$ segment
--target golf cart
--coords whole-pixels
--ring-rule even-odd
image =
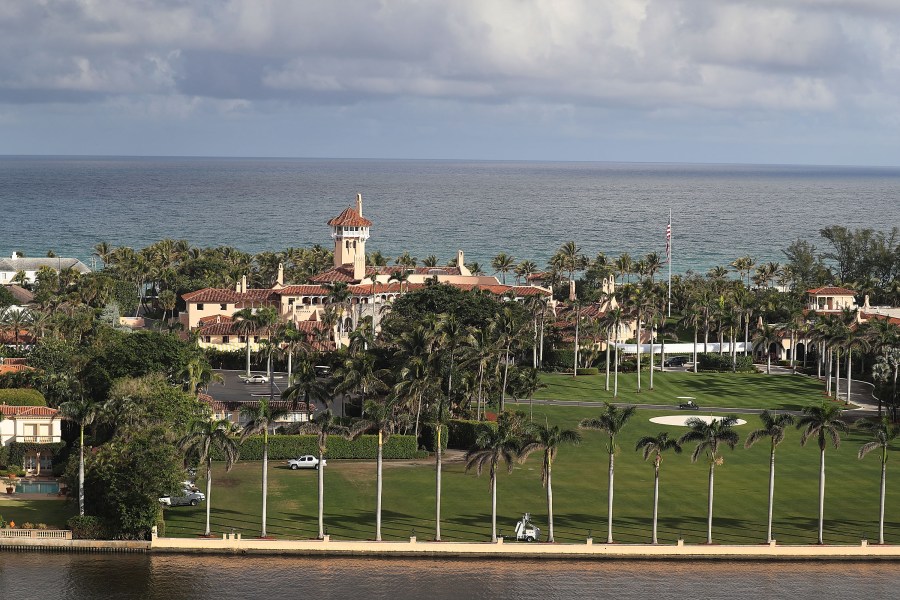
[[[699,410],[699,406],[692,400],[688,400],[683,402],[678,405],[678,408],[684,410]]]
[[[539,540],[540,536],[540,529],[535,526],[531,521],[530,513],[525,513],[522,518],[515,525],[516,541],[525,541],[530,542]]]

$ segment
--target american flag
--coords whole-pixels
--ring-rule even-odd
[[[667,262],[671,262],[671,216],[667,225],[666,232],[666,254]]]

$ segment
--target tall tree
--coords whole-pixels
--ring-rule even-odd
[[[510,419],[501,418],[499,425],[495,428],[483,424],[479,426],[474,446],[466,453],[466,471],[475,470],[479,477],[487,465],[489,469],[490,480],[489,484],[491,497],[491,542],[497,542],[497,527],[496,523],[497,509],[497,468],[501,461],[506,464],[508,472],[512,472],[514,463],[517,459],[520,443],[515,426]]]
[[[366,401],[363,412],[363,418],[354,425],[354,433],[362,433],[366,431],[374,431],[377,436],[376,469],[376,541],[382,541],[382,500],[383,478],[383,448],[395,431],[397,426],[400,422],[401,415],[398,405],[395,400],[388,398],[386,399],[371,399]]]
[[[760,416],[763,426],[749,434],[745,442],[745,447],[749,449],[757,442],[767,437],[770,439],[769,494],[768,503],[767,542],[773,542],[772,529],[775,474],[775,460],[776,448],[784,439],[786,428],[794,423],[793,415],[785,413],[779,414],[765,410]]]
[[[212,475],[212,461],[214,452],[218,450],[225,459],[226,471],[230,471],[239,456],[239,450],[238,443],[234,437],[235,429],[234,425],[226,419],[220,420],[198,420],[193,423],[189,432],[179,440],[178,447],[189,455],[194,457],[201,463],[206,463],[206,517],[205,536],[210,536],[210,518]]]
[[[712,544],[712,533],[715,467],[723,463],[725,459],[719,454],[719,450],[724,444],[733,450],[739,440],[739,435],[733,428],[737,422],[735,417],[714,417],[710,423],[698,417],[691,417],[685,423],[691,430],[679,438],[679,443],[698,442],[691,456],[691,461],[696,462],[700,456],[705,454],[709,465],[708,492],[707,544]]]
[[[599,430],[605,432],[608,436],[607,452],[609,457],[608,468],[608,530],[607,543],[613,543],[613,508],[614,486],[614,459],[617,449],[616,439],[630,418],[634,415],[636,408],[632,406],[620,408],[606,402],[605,410],[600,417],[583,419],[578,426],[585,429]]]
[[[84,517],[84,479],[85,475],[84,466],[84,436],[85,428],[93,423],[97,417],[98,413],[97,405],[87,397],[79,393],[70,400],[61,404],[58,409],[63,417],[77,424],[79,428],[79,469],[78,474],[79,488],[78,493],[79,515]]]
[[[820,452],[818,544],[823,544],[824,509],[825,489],[825,451],[829,440],[835,449],[839,448],[841,439],[840,434],[849,430],[848,425],[841,418],[842,409],[839,405],[824,402],[819,406],[809,406],[803,408],[803,415],[797,420],[797,428],[802,429],[801,440],[801,446],[805,446],[808,440],[815,436]]]
[[[240,412],[242,418],[245,422],[241,436],[242,443],[252,436],[261,434],[263,438],[262,484],[261,538],[267,537],[266,525],[267,515],[268,466],[269,431],[277,421],[281,420],[289,413],[285,410],[272,407],[269,399],[261,399],[256,406],[243,406]]]
[[[884,544],[884,522],[886,487],[886,468],[889,446],[900,434],[900,425],[891,423],[886,417],[864,419],[858,423],[857,428],[871,435],[872,440],[862,445],[858,451],[858,458],[861,459],[873,450],[881,450],[881,464],[879,510],[879,544]]]
[[[662,432],[654,436],[644,436],[637,441],[635,449],[643,451],[643,457],[645,461],[652,455],[654,456],[654,482],[653,505],[652,528],[652,544],[658,544],[657,528],[658,520],[659,480],[660,467],[662,460],[662,453],[668,450],[671,450],[678,454],[682,453],[682,448],[677,439],[670,439],[667,432]]]
[[[575,430],[561,430],[557,425],[551,426],[547,423],[543,425],[531,423],[526,431],[528,436],[521,449],[518,460],[523,463],[530,454],[536,451],[543,451],[541,478],[542,483],[546,489],[546,495],[548,511],[548,542],[554,542],[553,494],[552,489],[552,466],[560,446],[564,444],[578,445],[581,441],[581,435]]]

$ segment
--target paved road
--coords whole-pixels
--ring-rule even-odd
[[[208,393],[217,400],[224,401],[251,401],[269,397],[269,383],[245,384],[242,378],[247,374],[245,370],[215,370],[224,380],[224,384],[220,383],[212,384],[209,388]],[[287,372],[275,372],[273,377],[275,398],[279,400],[281,394],[287,386]],[[322,403],[316,403],[316,414],[330,406],[335,415],[343,416],[343,396],[338,396],[331,401],[328,407]],[[267,375],[265,371],[251,371],[251,374]]]

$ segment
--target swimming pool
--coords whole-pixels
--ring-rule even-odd
[[[16,484],[15,493],[40,494],[44,493],[49,494],[55,494],[59,492],[60,487],[58,482],[24,482]]]

